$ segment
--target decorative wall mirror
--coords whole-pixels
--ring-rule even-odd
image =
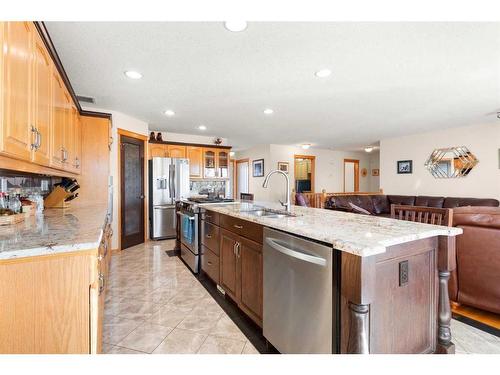
[[[464,145],[459,147],[455,147],[435,149],[431,154],[425,163],[426,167],[435,178],[457,178],[466,177],[479,161]]]

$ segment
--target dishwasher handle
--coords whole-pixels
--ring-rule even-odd
[[[324,267],[327,265],[327,260],[321,257],[316,256],[304,253],[300,251],[286,247],[280,244],[276,239],[267,237],[265,241],[269,246],[285,255],[301,260],[318,265]]]

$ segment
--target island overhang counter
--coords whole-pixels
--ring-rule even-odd
[[[204,210],[259,224],[263,226],[329,245],[338,256],[337,272],[338,276],[335,322],[336,330],[336,342],[333,346],[333,353],[454,353],[450,326],[451,312],[448,294],[448,280],[451,272],[455,267],[455,236],[462,234],[462,229],[321,209],[292,206],[292,215],[278,218],[255,215],[251,212],[260,209],[280,209],[279,205],[266,202],[238,202],[230,204],[215,204],[201,205]]]

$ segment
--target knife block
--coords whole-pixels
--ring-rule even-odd
[[[65,202],[65,199],[73,194],[68,192],[60,186],[56,186],[53,190],[44,200],[44,208],[69,208],[70,206],[69,202]]]

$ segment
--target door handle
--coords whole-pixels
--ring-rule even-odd
[[[321,266],[326,267],[327,261],[323,258],[316,256],[304,253],[284,246],[279,243],[278,240],[271,238],[266,238],[266,242],[269,246],[285,255],[301,260]]]

